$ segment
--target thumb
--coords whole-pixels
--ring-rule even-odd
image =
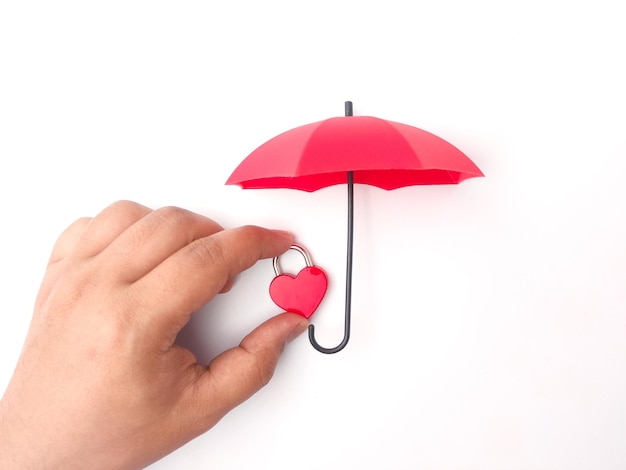
[[[210,364],[200,379],[197,390],[201,396],[196,398],[204,409],[202,415],[208,419],[207,428],[212,426],[228,412],[258,391],[271,380],[279,358],[286,344],[304,331],[308,325],[308,321],[300,315],[289,313],[283,313],[268,320],[246,336],[238,347],[229,350],[216,357]]]

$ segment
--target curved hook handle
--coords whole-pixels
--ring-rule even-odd
[[[316,340],[314,336],[314,325],[309,325],[309,329],[308,333],[309,335],[309,339],[313,347],[318,351],[325,354],[333,354],[340,351],[344,349],[348,342],[350,334],[349,327],[345,330],[344,337],[342,341],[338,346],[331,348],[326,348],[321,346]]]

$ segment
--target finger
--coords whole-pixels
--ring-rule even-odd
[[[88,258],[94,256],[99,253],[111,243],[116,238],[129,227],[143,217],[153,211],[142,205],[129,201],[119,201],[112,204],[106,208],[90,221],[90,223],[85,227],[74,251],[77,256],[83,258]]]
[[[225,293],[229,292],[232,288],[234,283],[234,279],[232,278],[230,278],[222,288],[219,293]]]
[[[142,320],[156,326],[159,337],[165,335],[173,342],[176,334],[187,322],[191,313],[197,310],[226,287],[233,277],[253,265],[260,259],[277,256],[285,252],[293,242],[293,236],[287,232],[275,231],[253,226],[246,226],[217,232],[211,236],[199,239],[186,246],[165,260],[157,267],[129,287],[130,300],[136,307],[137,312],[149,317]]]
[[[212,426],[229,411],[247,399],[264,386],[271,380],[281,354],[286,344],[307,329],[308,322],[305,318],[295,314],[285,313],[274,317],[259,326],[242,341],[239,347],[226,351],[213,360],[192,390],[191,401],[201,408],[189,410],[196,416],[202,417],[202,425],[206,427],[201,432]]]
[[[65,229],[57,239],[52,249],[48,264],[51,265],[64,258],[76,245],[78,240],[86,227],[92,219],[87,217],[85,217],[77,220]]]
[[[123,277],[123,281],[132,282],[142,277],[174,253],[197,239],[209,236],[223,229],[220,225],[208,218],[177,207],[165,207],[153,211],[132,225],[115,239],[102,252],[103,257],[112,268]]]

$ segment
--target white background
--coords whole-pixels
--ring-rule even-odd
[[[343,101],[354,100],[355,113],[404,122],[437,134],[467,153],[486,175],[455,186],[411,187],[388,192],[372,187],[356,186],[353,338],[345,351],[329,357],[315,352],[303,335],[287,349],[271,384],[225,418],[215,428],[154,465],[153,469],[347,469],[617,469],[626,467],[626,218],[626,86],[624,13],[619,1],[532,0],[521,2],[443,0],[438,2],[317,0],[313,2],[245,1],[219,2],[54,2],[6,1],[0,4],[0,391],[5,389],[18,357],[48,253],[58,234],[76,218],[95,214],[116,199],[132,199],[152,207],[179,205],[214,218],[227,227],[251,223],[292,230],[330,276],[331,288],[315,318],[319,342],[330,347],[341,340],[345,246],[345,187],[337,186],[309,194],[285,190],[243,190],[223,184],[239,162],[262,142],[287,129],[343,113]],[[274,273],[268,260],[241,275],[234,289],[197,313],[182,338],[204,362],[237,342],[254,326],[278,311],[266,292]]]

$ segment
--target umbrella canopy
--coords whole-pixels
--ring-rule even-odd
[[[309,339],[314,348],[323,353],[330,354],[340,351],[348,344],[350,333],[353,238],[353,183],[373,185],[388,190],[411,185],[458,184],[466,179],[483,175],[476,165],[463,153],[451,144],[435,135],[409,125],[367,116],[352,116],[352,102],[346,102],[345,117],[336,117],[295,128],[273,138],[256,149],[237,167],[226,183],[249,189],[272,188],[289,188],[311,192],[328,186],[346,183],[348,190],[348,221],[345,317],[344,337],[340,344],[331,348],[325,348],[315,340],[314,325],[309,325]]]
[[[270,188],[287,188],[312,191],[328,186],[347,183],[347,172],[353,171],[355,183],[372,185],[388,190],[411,185],[455,184],[469,178],[483,175],[476,165],[461,151],[443,139],[426,131],[404,124],[368,116],[336,117],[295,128],[273,138],[256,149],[236,169],[226,183],[235,184],[247,189]]]

